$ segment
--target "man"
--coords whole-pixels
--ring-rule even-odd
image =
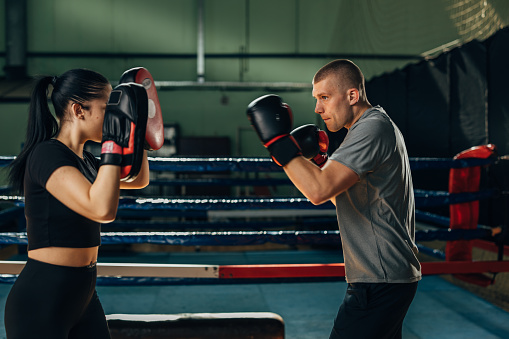
[[[248,106],[248,117],[263,143],[297,188],[314,204],[320,204],[330,200],[335,204],[342,243],[348,287],[329,339],[344,338],[401,338],[403,320],[416,292],[418,282],[421,278],[420,265],[416,255],[418,251],[415,242],[415,209],[411,174],[405,143],[400,131],[381,107],[372,107],[367,98],[364,77],[360,69],[350,60],[335,60],[322,67],[313,78],[313,96],[316,100],[315,112],[321,116],[329,131],[335,132],[344,127],[349,130],[343,142],[321,168],[301,155],[320,140],[312,134],[308,139],[289,131],[291,127],[291,111],[287,105],[277,100],[278,96],[270,95],[256,99]]]

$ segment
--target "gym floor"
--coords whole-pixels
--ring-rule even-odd
[[[343,298],[346,288],[346,281],[330,282],[282,283],[209,285],[135,286],[98,286],[97,290],[107,314],[163,314],[231,312],[275,312],[284,318],[286,339],[307,339],[328,338],[337,310]],[[405,320],[403,335],[405,339],[429,338],[494,339],[509,338],[509,313],[465,290],[450,283],[438,276],[425,276],[419,284],[417,294]],[[287,251],[271,251],[233,252],[147,253],[132,255],[102,256],[100,262],[137,262],[195,264],[238,264],[338,262],[342,259],[337,250]],[[3,316],[5,299],[11,287],[9,284],[0,284],[0,339],[5,339]],[[24,260],[22,256],[15,256],[10,260]]]

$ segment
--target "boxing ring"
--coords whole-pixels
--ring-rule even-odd
[[[101,233],[103,246],[142,244],[173,246],[245,246],[271,244],[294,246],[332,246],[341,251],[340,235],[335,217],[335,208],[331,203],[315,206],[303,197],[208,197],[122,196],[119,206],[118,220],[108,225],[108,230]],[[489,152],[478,157],[458,156],[453,159],[410,158],[412,171],[427,170],[449,170],[449,191],[432,191],[415,189],[416,220],[430,226],[425,229],[416,229],[416,242],[421,253],[433,260],[421,262],[423,275],[453,274],[459,278],[483,286],[494,283],[495,277],[486,275],[509,271],[509,262],[502,257],[509,254],[509,247],[501,241],[494,241],[504,232],[505,226],[486,226],[478,224],[478,201],[499,198],[504,194],[497,187],[479,188],[478,171],[506,159]],[[99,256],[97,286],[203,285],[268,283],[327,282],[344,280],[344,263],[240,264],[183,264],[102,262]],[[281,173],[281,169],[267,158],[148,158],[152,172],[230,173],[228,178],[199,179],[177,178],[151,180],[151,185],[158,186],[222,185],[237,186],[261,185],[265,186],[292,185],[286,178],[240,178],[239,173]],[[10,206],[0,212],[0,221],[18,223],[18,232],[0,232],[0,246],[27,245],[27,238],[24,230],[23,197],[10,195],[7,187],[0,192],[0,201]],[[13,284],[25,261],[2,260],[0,264],[0,283]],[[474,261],[471,256],[472,246],[500,254],[498,260]],[[450,217],[439,215],[420,210],[438,206],[450,206]],[[451,183],[457,171],[463,175],[467,174],[466,183],[471,186],[458,188]],[[458,246],[444,249],[430,248],[421,243],[441,241]],[[0,157],[0,166],[7,166],[13,157]],[[467,220],[458,221],[458,215],[468,216]],[[468,151],[477,156],[478,148]]]
[[[307,199],[300,197],[238,197],[216,198],[121,197],[118,216],[172,216],[180,214],[211,219],[219,213],[230,216],[283,215],[315,217],[301,222],[301,226],[307,223],[314,228],[326,225],[328,229],[298,230],[276,230],[295,221],[257,222],[242,221],[218,222],[191,221],[185,222],[137,222],[121,221],[112,223],[109,227],[128,228],[160,228],[164,231],[102,232],[102,244],[146,244],[196,246],[237,246],[273,243],[292,245],[340,245],[340,235],[336,225],[334,206],[330,203],[314,206]],[[99,263],[99,276],[104,277],[132,277],[234,279],[241,283],[243,279],[344,277],[344,265],[340,263],[335,264],[249,265],[201,265],[127,264]],[[450,227],[453,221],[449,218],[420,211],[419,208],[446,205],[463,206],[485,199],[495,198],[501,194],[495,187],[481,190],[462,192],[428,191],[415,189],[416,220],[436,224],[436,229],[416,230],[416,242],[439,240],[450,241],[461,241],[486,248],[496,247],[485,240],[494,234],[494,228],[477,224],[472,227]],[[149,158],[151,171],[182,172],[281,172],[281,168],[267,158]],[[504,260],[472,262],[463,258],[448,261],[444,252],[419,245],[420,251],[444,261],[422,262],[423,275],[447,274],[465,274],[509,272],[509,262]],[[489,153],[486,157],[458,157],[454,159],[424,158],[410,158],[412,171],[440,169],[461,170],[491,166],[501,159]],[[290,184],[286,179],[233,179],[178,180],[156,181],[156,185],[259,185]],[[23,197],[3,195],[0,200],[12,203],[12,207],[0,212],[0,219],[5,220],[12,219],[22,223]],[[12,281],[23,266],[23,262],[0,261],[0,279],[5,282]],[[0,245],[27,245],[26,232],[0,232]],[[168,231],[169,228],[210,229],[201,231]],[[14,158],[10,157],[0,157],[0,166],[5,166]],[[266,228],[263,230],[236,230],[237,226],[241,228]],[[228,228],[228,231],[210,231],[218,228]],[[478,206],[467,206],[467,211]],[[468,183],[476,179],[466,178]],[[108,282],[104,278],[99,284]],[[504,251],[508,253],[509,249],[505,246]]]

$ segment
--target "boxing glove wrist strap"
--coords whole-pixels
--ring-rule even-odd
[[[100,166],[105,165],[112,165],[121,166],[123,160],[122,151],[122,147],[118,145],[113,141],[109,140],[111,141],[106,141],[102,143],[101,154],[101,159],[99,164]]]
[[[271,140],[266,146],[270,153],[273,159],[278,165],[282,167],[286,165],[294,158],[301,155],[301,150],[294,139],[294,138],[289,135],[279,138],[276,140]]]

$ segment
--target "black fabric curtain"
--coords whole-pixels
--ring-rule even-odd
[[[509,28],[505,28],[483,42],[475,40],[454,49],[435,58],[409,65],[402,69],[376,77],[367,82],[368,97],[371,103],[383,106],[402,131],[406,140],[410,157],[452,157],[458,153],[473,146],[491,143],[496,145],[500,153],[509,154],[509,139],[506,135],[509,128],[509,106],[507,98],[509,94],[509,66],[507,57],[509,50]]]
[[[462,151],[474,146],[490,143],[496,144],[498,155],[509,155],[509,28],[503,28],[485,41],[474,40],[431,59],[408,65],[404,68],[371,79],[366,83],[368,98],[373,105],[381,105],[400,128],[405,138],[410,157],[441,157],[450,158]],[[502,194],[499,198],[481,202],[481,221],[489,225],[509,224],[509,198]],[[501,191],[509,191],[509,161],[501,161],[495,165],[485,169],[482,178],[482,186],[486,187],[497,188]],[[448,170],[442,171],[413,171],[414,187],[433,190],[448,190]],[[438,211],[447,214],[447,207]]]

